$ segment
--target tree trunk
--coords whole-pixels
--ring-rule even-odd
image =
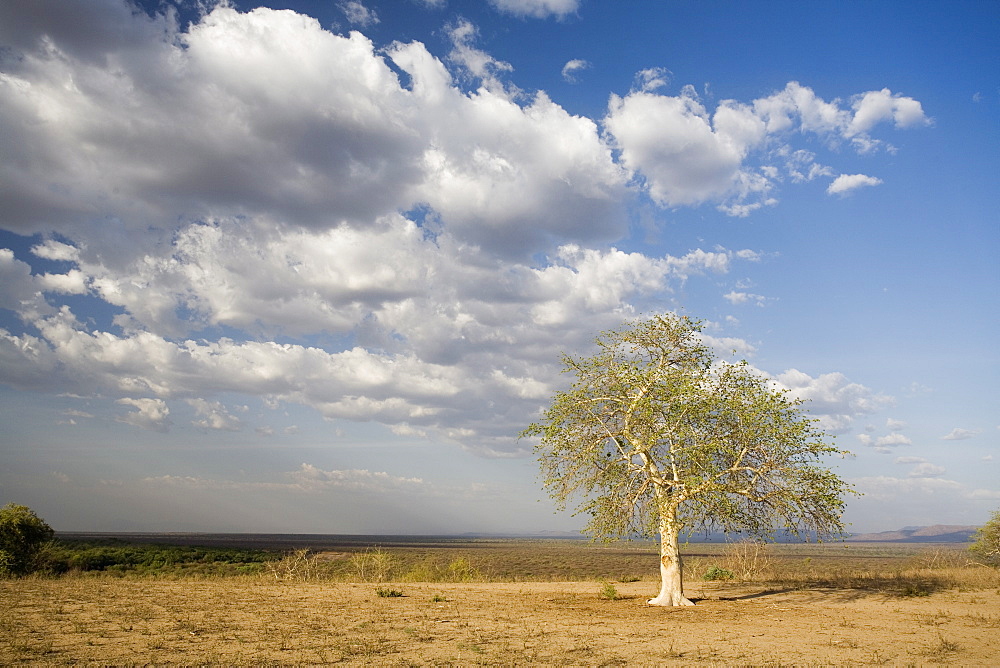
[[[695,604],[683,595],[682,568],[679,550],[679,528],[670,520],[661,520],[660,529],[660,560],[661,588],[659,593],[655,598],[647,600],[649,605],[666,606],[689,606]]]

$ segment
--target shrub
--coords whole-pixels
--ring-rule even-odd
[[[451,562],[448,567],[448,572],[449,580],[453,582],[468,582],[479,578],[479,572],[468,560],[463,557],[459,557]]]
[[[411,582],[469,582],[479,580],[483,577],[480,571],[472,565],[470,561],[464,557],[456,557],[446,564],[440,556],[426,556],[421,560],[414,563],[400,579]]]
[[[444,573],[444,569],[442,565],[429,557],[411,565],[408,571],[403,575],[402,579],[411,582],[439,582],[447,579]]]
[[[289,553],[280,560],[267,563],[267,573],[277,580],[286,581],[315,580],[319,578],[319,563],[316,555],[311,555],[308,549],[300,549]]]
[[[615,586],[609,582],[605,582],[603,587],[599,595],[600,598],[606,600],[618,600],[620,596]]]
[[[393,589],[378,588],[376,592],[379,597],[386,598],[402,597],[404,596],[403,592],[399,590]]]
[[[9,503],[0,509],[0,576],[21,575],[32,572],[39,567],[39,556],[44,546],[51,541],[54,535],[53,529],[33,511],[26,506]]]
[[[741,581],[761,581],[771,569],[772,561],[770,554],[769,545],[763,542],[749,539],[730,543],[726,547],[724,552],[727,562],[728,569],[733,577]]]
[[[357,553],[351,556],[350,563],[354,570],[358,580],[364,582],[382,582],[387,580],[394,564],[393,556],[380,548]]]
[[[712,566],[708,570],[702,577],[702,579],[707,581],[720,580],[730,580],[734,578],[734,573],[730,570],[716,566]]]

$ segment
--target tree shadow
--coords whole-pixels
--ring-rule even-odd
[[[746,593],[729,593],[721,592],[717,594],[704,594],[700,596],[695,594],[688,594],[689,600],[696,603],[700,602],[717,601],[733,601],[748,600],[798,591],[802,588],[792,587],[787,588],[772,588]]]
[[[759,588],[745,585],[735,587],[730,591],[721,588],[715,593],[706,594],[705,592],[688,596],[693,602],[708,601],[741,601],[797,593],[816,600],[852,601],[877,596],[888,598],[913,598],[926,597],[949,588],[949,584],[941,579],[931,577],[917,578],[880,578],[860,583],[843,584],[826,582],[798,583],[782,586],[763,586]]]

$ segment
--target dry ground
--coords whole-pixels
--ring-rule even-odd
[[[699,603],[691,608],[662,609],[645,606],[645,599],[655,593],[656,582],[614,583],[621,599],[603,600],[601,582],[438,583],[356,584],[325,582],[284,583],[260,579],[168,580],[69,577],[0,581],[0,664],[147,664],[298,665],[340,663],[348,665],[670,665],[675,664],[760,665],[942,664],[1000,666],[1000,590],[938,590],[919,597],[856,589],[807,589],[768,591],[763,586],[690,582],[685,591]],[[402,590],[403,598],[378,597],[377,588]]]

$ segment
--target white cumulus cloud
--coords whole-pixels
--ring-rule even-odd
[[[874,444],[873,445],[877,448],[895,447],[902,445],[911,445],[912,443],[911,439],[899,433],[891,433],[891,434],[875,439]]]
[[[659,67],[652,67],[640,70],[635,75],[635,81],[633,91],[638,91],[650,93],[667,86],[672,77],[672,73],[665,68]]]
[[[913,468],[908,474],[909,477],[914,478],[938,477],[946,472],[946,468],[927,462],[922,462]]]
[[[339,3],[338,6],[344,13],[350,23],[363,27],[367,27],[381,22],[376,13],[357,0],[347,0],[349,1]]]
[[[437,433],[484,451],[499,452],[517,447],[514,437],[542,400],[553,392],[560,350],[586,348],[594,332],[614,326],[692,275],[727,273],[731,264],[755,257],[754,253],[697,250],[680,257],[653,258],[637,253],[564,246],[545,267],[501,263],[442,235],[433,240],[424,238],[415,224],[402,218],[391,218],[376,243],[354,229],[242,237],[240,228],[195,225],[179,236],[171,256],[146,256],[117,272],[99,264],[85,266],[101,296],[130,313],[120,319],[125,333],[91,330],[66,307],[33,320],[42,337],[8,335],[0,340],[1,380],[13,386],[125,397],[140,412],[122,419],[142,427],[166,427],[167,402],[182,398],[196,411],[200,428],[236,430],[242,422],[209,395],[231,393],[256,396],[271,403],[303,403],[330,419],[376,420],[393,427]],[[360,345],[338,351],[284,342],[186,339],[191,330],[221,325],[272,335],[328,331],[354,335]],[[180,321],[176,313],[187,310],[190,319]]]
[[[862,174],[852,174],[854,175],[841,174],[834,179],[827,189],[827,194],[845,194],[858,188],[876,186],[881,184],[882,180],[876,177],[869,176]]]
[[[165,402],[161,399],[149,398],[126,398],[118,399],[119,404],[135,407],[135,410],[120,416],[116,419],[120,422],[141,428],[156,431],[166,431],[170,426],[169,410]]]
[[[498,9],[516,16],[538,18],[546,18],[550,16],[563,17],[576,12],[579,6],[579,0],[490,0],[491,4]]]
[[[734,305],[739,305],[751,303],[762,307],[766,301],[766,297],[757,294],[733,290],[722,297]]]
[[[880,122],[893,121],[896,127],[905,128],[931,124],[930,119],[925,116],[920,102],[911,98],[892,93],[888,88],[877,91],[869,91],[857,97],[852,104],[854,113],[847,130],[848,137],[867,132]]]
[[[43,291],[57,292],[64,294],[86,294],[88,289],[84,275],[81,271],[75,269],[63,274],[55,274],[47,273],[37,277],[39,285]]]
[[[813,414],[820,418],[823,427],[834,433],[846,431],[858,417],[870,414],[894,404],[894,398],[878,393],[863,385],[849,381],[845,375],[837,372],[822,374],[816,378],[796,369],[791,369],[775,376],[774,380],[781,386],[789,390],[791,396],[807,402],[805,407]],[[872,438],[865,433],[859,437],[867,445],[866,439]]]
[[[708,109],[691,86],[685,86],[675,97],[654,92],[668,83],[657,69],[642,70],[638,87],[623,97],[612,95],[604,124],[621,151],[622,165],[643,178],[645,187],[653,201],[667,207],[695,205],[714,200],[729,215],[744,216],[756,209],[777,203],[774,191],[781,174],[775,163],[779,158],[794,183],[832,175],[832,168],[816,163],[812,153],[788,145],[792,132],[812,133],[832,144],[851,142],[860,153],[872,150],[879,143],[868,134],[879,122],[897,119],[894,113],[879,115],[871,111],[872,102],[864,103],[860,120],[838,100],[827,102],[809,88],[792,81],[783,90],[749,103],[723,99],[714,110]],[[917,125],[919,102],[889,93],[898,112],[897,127]],[[882,183],[878,179],[860,174],[838,176],[827,191],[839,195],[861,186]]]
[[[186,401],[194,410],[199,418],[191,423],[203,429],[229,431],[240,431],[242,427],[240,420],[231,414],[221,402],[194,398]]]
[[[941,437],[942,440],[965,440],[970,439],[981,433],[981,430],[973,430],[961,428],[955,428],[947,434]]]
[[[746,108],[739,106],[720,107],[716,114],[723,120],[719,129],[713,127],[713,118],[692,92],[684,92],[677,97],[638,91],[621,98],[613,95],[605,125],[621,149],[623,165],[645,176],[649,195],[662,206],[690,205],[713,199],[721,199],[736,189],[743,162],[749,148],[763,137],[765,125]]]
[[[583,70],[588,69],[592,66],[588,61],[580,59],[572,59],[565,64],[562,69],[561,74],[564,80],[571,83],[576,83],[577,81],[576,74]]]
[[[867,433],[858,435],[857,438],[864,446],[874,448],[878,453],[887,454],[892,452],[892,448],[905,445],[911,445],[912,442],[910,438],[898,432],[892,432],[890,434],[876,438]],[[909,458],[897,457],[895,463],[904,463],[911,459],[925,461],[919,458]]]
[[[39,0],[33,3],[0,3],[0,37],[8,52],[0,80],[0,206],[7,231],[41,237],[29,250],[34,259],[64,264],[37,272],[11,249],[0,249],[0,306],[20,318],[21,330],[0,329],[0,382],[21,389],[69,393],[111,403],[123,423],[163,431],[177,415],[192,415],[196,428],[227,431],[252,426],[219,398],[241,394],[269,407],[299,403],[332,420],[375,420],[398,432],[441,437],[482,452],[506,454],[523,449],[514,436],[557,384],[559,352],[586,350],[596,332],[669,306],[672,292],[695,276],[727,274],[735,264],[760,259],[755,249],[696,248],[654,255],[620,248],[637,197],[664,208],[710,204],[738,216],[775,203],[778,183],[830,175],[812,154],[793,145],[803,132],[833,143],[869,138],[881,125],[920,126],[919,103],[892,92],[830,103],[796,82],[758,100],[704,103],[690,86],[668,95],[669,73],[653,66],[639,73],[635,90],[612,98],[603,119],[572,114],[542,91],[525,93],[506,81],[513,68],[480,47],[476,26],[458,18],[446,26],[448,54],[436,56],[420,41],[377,46],[359,31],[338,36],[307,15],[264,8],[244,12],[222,2],[186,26],[170,14],[147,15],[123,1]],[[836,374],[814,378],[788,371],[782,380],[837,429],[889,400]],[[495,0],[495,7],[520,16],[566,17],[580,9],[577,0]],[[358,27],[377,18],[363,2],[339,3]],[[752,351],[748,342],[722,335],[713,342],[730,350]],[[739,288],[725,297],[734,303],[760,303],[762,297]],[[101,318],[67,305],[94,300]],[[580,72],[583,61],[568,61],[566,73]]]
[[[493,89],[502,91],[503,88],[495,78],[500,72],[512,71],[513,67],[508,63],[496,60],[490,55],[474,46],[478,33],[476,26],[464,19],[460,19],[453,24],[447,27],[446,31],[453,45],[448,59],[464,68],[473,76],[483,81]]]

